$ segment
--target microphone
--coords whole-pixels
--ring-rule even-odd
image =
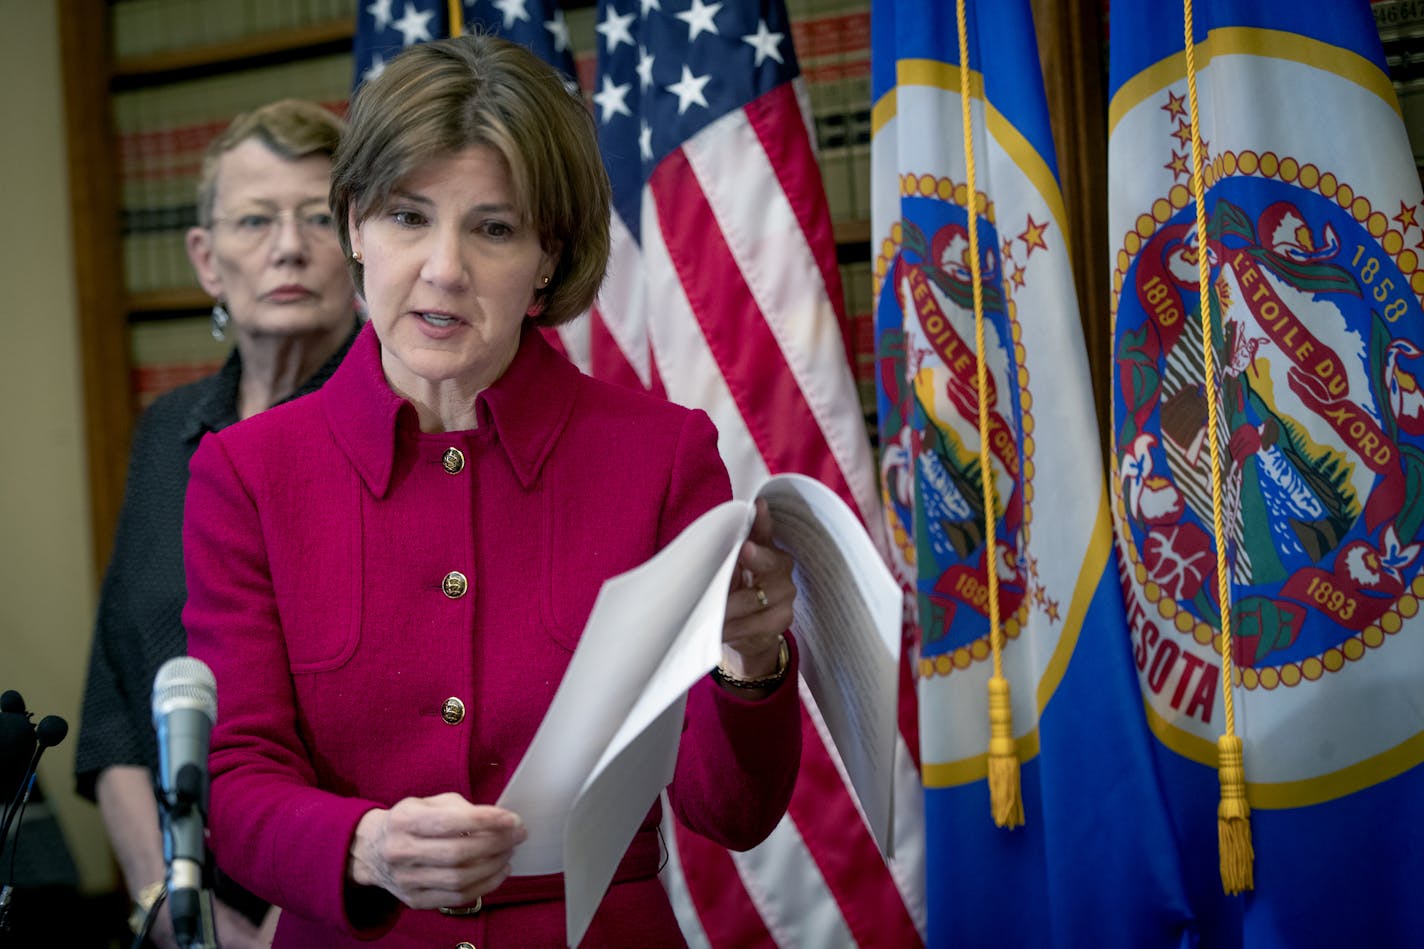
[[[0,854],[4,851],[12,825],[19,819],[20,823],[35,784],[37,765],[44,750],[61,742],[67,735],[68,725],[66,720],[56,715],[45,716],[33,730],[33,738],[26,736],[35,746],[28,766],[24,774],[14,802],[8,807],[0,824]],[[9,912],[14,890],[14,850],[11,852],[11,877],[0,891],[0,932],[9,931]],[[29,712],[23,712],[23,703],[17,692],[9,691],[4,697],[14,696],[18,702],[27,731]],[[21,826],[16,826],[13,847],[17,849]],[[1,718],[15,718],[16,712],[6,712]]]
[[[178,946],[208,945],[200,940],[212,915],[204,912],[205,824],[209,798],[208,758],[210,735],[217,713],[215,677],[207,665],[196,658],[183,656],[169,660],[159,669],[153,682],[152,713],[159,749],[158,791],[164,838],[164,854],[167,865],[167,897]]]
[[[20,693],[14,690],[6,690],[0,696],[0,712],[11,713],[16,713],[28,716],[24,701]]]

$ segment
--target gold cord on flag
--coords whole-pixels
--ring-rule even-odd
[[[456,37],[464,34],[463,19],[463,0],[447,0],[449,28],[449,37]]]
[[[977,386],[979,447],[985,529],[985,566],[993,672],[988,684],[990,733],[988,752],[988,780],[992,816],[997,826],[1011,828],[1023,825],[1024,819],[1020,782],[1020,764],[1013,735],[1010,685],[1003,673],[1002,658],[1004,636],[1000,620],[996,530],[997,512],[989,436],[988,389],[982,283],[977,222],[980,202],[976,184],[976,168],[973,143],[970,76],[965,0],[956,0],[961,103],[969,201],[968,218],[968,253],[970,261],[977,361]]]
[[[1215,375],[1211,312],[1211,290],[1205,198],[1204,159],[1200,131],[1196,77],[1192,0],[1184,0],[1185,61],[1189,103],[1192,162],[1192,185],[1195,196],[1198,267],[1211,472],[1213,522],[1220,617],[1222,687],[1226,728],[1218,740],[1218,767],[1221,792],[1218,814],[1220,872],[1224,891],[1233,895],[1253,888],[1253,855],[1241,738],[1235,734],[1232,661],[1231,602],[1224,525],[1218,408],[1219,394]]]

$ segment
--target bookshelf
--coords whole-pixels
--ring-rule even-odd
[[[80,330],[93,562],[96,576],[106,565],[123,493],[130,438],[139,409],[155,392],[211,370],[227,351],[206,337],[206,312],[212,303],[196,284],[183,252],[181,235],[191,221],[198,161],[207,139],[234,114],[281,95],[303,95],[343,109],[350,80],[350,51],[356,0],[67,0],[59,25],[71,198],[70,218]]]

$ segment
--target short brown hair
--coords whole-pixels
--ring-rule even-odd
[[[315,103],[297,99],[282,99],[236,116],[225,129],[209,142],[202,161],[197,194],[198,223],[205,228],[212,226],[215,206],[217,168],[222,155],[251,139],[257,139],[281,158],[293,160],[316,154],[334,158],[346,127],[342,119]]]
[[[611,190],[598,149],[593,117],[559,74],[524,47],[490,35],[472,34],[411,46],[390,61],[379,76],[364,83],[352,99],[349,130],[336,154],[330,201],[342,250],[351,257],[350,223],[364,221],[383,205],[399,182],[427,161],[455,154],[472,145],[489,146],[502,155],[507,164],[521,208],[546,252],[561,249],[549,286],[538,292],[544,308],[534,323],[553,327],[589,309],[602,281],[608,263]],[[358,289],[364,291],[362,264],[352,261],[352,274]]]

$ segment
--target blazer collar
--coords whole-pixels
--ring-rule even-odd
[[[514,360],[499,379],[476,397],[476,416],[481,427],[490,426],[524,489],[533,486],[565,427],[574,407],[579,371],[547,342],[540,331],[525,324]],[[385,497],[394,470],[399,431],[418,432],[416,408],[391,389],[381,368],[381,347],[371,325],[363,326],[347,357],[323,389],[324,412],[336,439],[374,496]]]

